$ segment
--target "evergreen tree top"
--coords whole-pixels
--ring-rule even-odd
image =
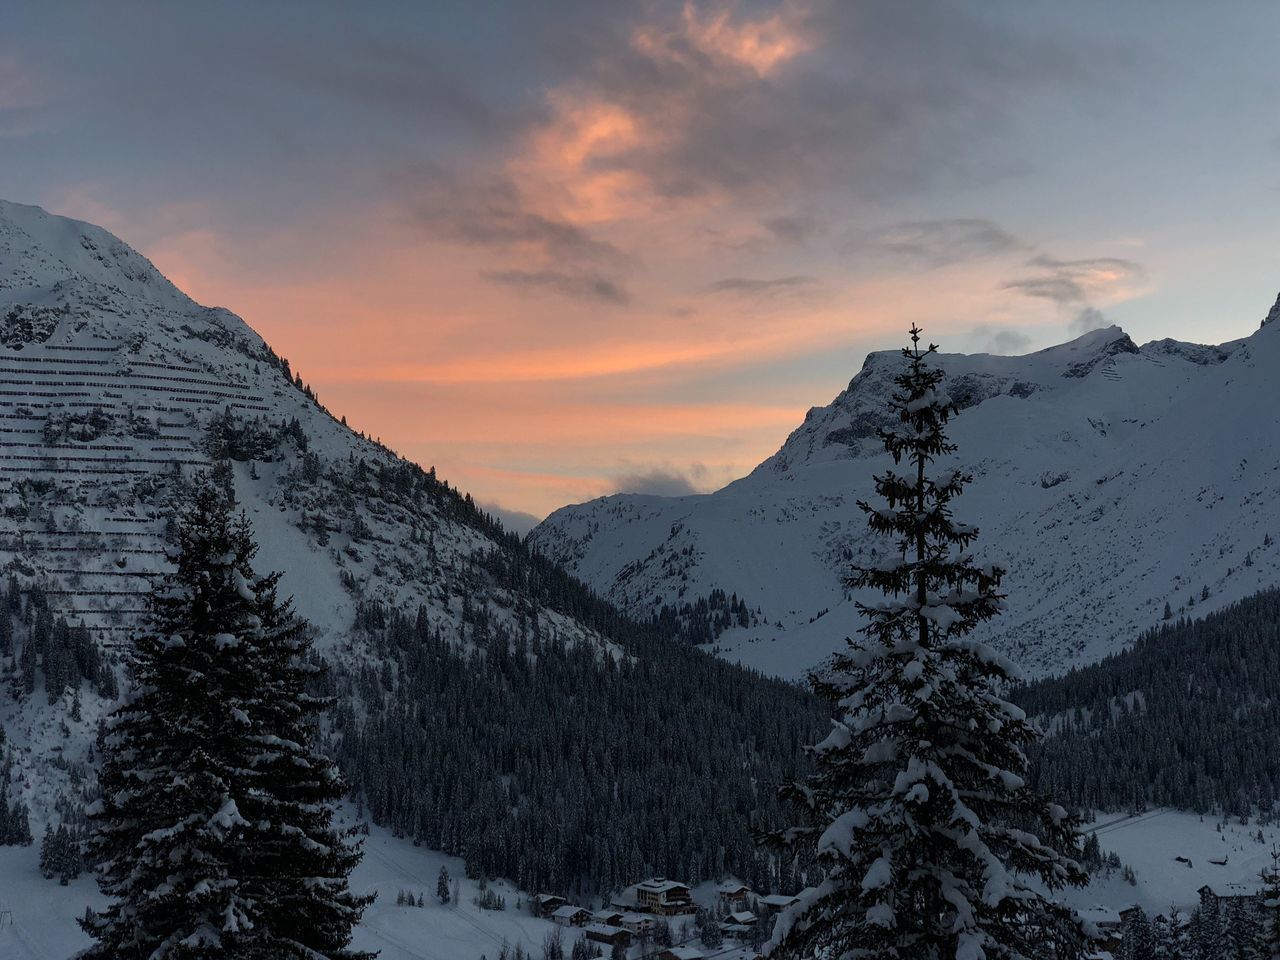
[[[781,917],[770,945],[771,956],[923,960],[1016,960],[1083,956],[1083,931],[1078,917],[1040,892],[1087,880],[1075,858],[1081,846],[1073,817],[1028,787],[1025,749],[1038,736],[1021,709],[1004,699],[1002,689],[1018,672],[1009,660],[969,634],[1001,611],[1001,567],[978,564],[968,550],[979,530],[953,519],[951,504],[973,477],[953,467],[930,476],[931,464],[957,451],[944,432],[956,406],[942,388],[943,372],[925,362],[938,347],[921,348],[920,330],[913,326],[890,402],[898,422],[879,433],[895,465],[873,479],[882,505],[858,501],[872,531],[891,539],[891,551],[879,564],[855,569],[847,581],[852,588],[878,591],[884,599],[855,604],[865,623],[813,685],[837,707],[830,735],[813,749],[818,772],[783,791],[806,812],[809,823],[772,836],[777,845],[811,844],[827,877]]]

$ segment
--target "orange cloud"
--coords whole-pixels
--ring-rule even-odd
[[[644,176],[623,164],[627,154],[657,140],[659,133],[626,107],[592,96],[559,91],[550,94],[551,120],[531,132],[523,151],[508,163],[508,170],[534,208],[547,207],[574,223],[589,224],[611,221],[641,214],[646,210],[645,198],[650,192]]]
[[[793,7],[784,8],[767,17],[734,22],[732,5],[723,4],[703,18],[695,3],[687,2],[683,11],[683,20],[687,36],[700,50],[749,67],[763,77],[813,46],[800,31],[798,11]]]

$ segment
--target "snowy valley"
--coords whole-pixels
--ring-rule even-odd
[[[524,542],[434,474],[346,427],[276,352],[234,314],[194,303],[122,241],[91,225],[0,201],[0,727],[7,775],[0,798],[24,811],[33,845],[0,845],[0,958],[58,960],[89,944],[74,919],[105,902],[88,876],[41,877],[39,841],[58,827],[81,832],[102,746],[99,725],[127,683],[125,659],[157,575],[173,567],[174,515],[204,471],[244,510],[259,546],[258,572],[282,571],[282,591],[311,626],[335,704],[324,720],[323,745],[354,789],[341,819],[371,825],[351,889],[376,893],[353,943],[391,960],[495,960],[505,944],[535,956],[558,930],[576,958],[595,948],[681,960],[754,958],[766,921],[800,892],[806,877],[755,847],[749,828],[783,823],[775,786],[808,764],[801,752],[829,727],[829,710],[792,681],[823,661],[856,626],[855,595],[841,585],[849,566],[885,560],[856,506],[888,463],[877,438],[901,355],[875,354],[831,406],[813,410],[773,458],[714,495],[672,498],[621,495],[557,510]],[[1223,610],[1280,582],[1280,437],[1268,420],[1280,358],[1280,324],[1267,324],[1249,339],[1210,348],[1165,341],[1138,346],[1114,326],[1026,357],[942,355],[947,389],[961,410],[951,432],[976,479],[956,512],[982,529],[978,559],[1008,565],[1009,608],[987,637],[1036,677],[1091,665],[1134,644],[1145,629]],[[1250,816],[1253,802],[1275,800],[1270,768],[1238,774],[1241,807],[1208,790],[1176,810],[1139,789],[1124,799],[1091,781],[1071,801],[1097,818],[1085,828],[1123,863],[1070,895],[1072,904],[1107,925],[1134,902],[1151,912],[1191,909],[1203,884],[1223,893],[1255,882],[1280,829]],[[1146,709],[1169,711],[1171,680],[1146,661],[1111,659],[1062,688],[1031,688],[1037,717],[1068,746],[1037,753],[1037,776],[1061,795],[1100,729],[1123,740]],[[1265,705],[1276,665],[1211,677]],[[635,887],[643,880],[689,893],[666,918]],[[575,918],[533,909],[537,895],[556,894]],[[1208,645],[1179,634],[1188,672]],[[458,883],[446,905],[433,895],[442,867]],[[1160,676],[1164,700],[1122,682]]]

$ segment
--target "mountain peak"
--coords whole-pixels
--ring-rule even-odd
[[[1066,343],[1043,350],[1032,356],[1060,358],[1068,363],[1060,375],[1074,379],[1086,376],[1101,364],[1120,354],[1139,354],[1140,350],[1130,337],[1116,324],[1086,333]]]
[[[107,230],[85,222],[48,213],[40,207],[0,200],[0,308],[12,307],[15,297],[20,297],[28,307],[51,309],[74,305],[73,300],[87,298],[96,302],[161,303],[171,306],[191,307],[191,301],[167,280],[149,260]]]
[[[1280,318],[1280,296],[1278,296],[1275,303],[1266,317],[1262,322],[1261,326],[1265,327]]]
[[[1123,348],[1121,352],[1136,352],[1137,348],[1127,334],[1120,326],[1113,324],[1108,326],[1091,330],[1071,340],[1039,352],[1061,351],[1092,352],[1106,349],[1117,343],[1125,343],[1133,347],[1133,351]]]

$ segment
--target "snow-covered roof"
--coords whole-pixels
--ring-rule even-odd
[[[598,923],[594,923],[586,926],[583,930],[588,933],[593,933],[604,936],[613,937],[621,933],[629,933],[621,927]]]
[[[730,913],[726,918],[726,920],[736,924],[747,924],[754,923],[757,919],[753,913],[749,911],[741,911]]]
[[[675,960],[703,960],[705,954],[698,950],[690,947],[682,946],[674,946],[665,951],[669,955]]]
[[[659,893],[668,892],[672,892],[678,890],[689,890],[688,885],[663,878],[655,878],[643,881],[636,885],[638,889]]]
[[[587,913],[586,909],[579,906],[571,905],[565,905],[558,908],[552,913],[552,917],[571,918],[581,913]]]
[[[760,898],[760,902],[772,907],[784,907],[789,906],[797,901],[797,897],[778,894],[770,894]]]

